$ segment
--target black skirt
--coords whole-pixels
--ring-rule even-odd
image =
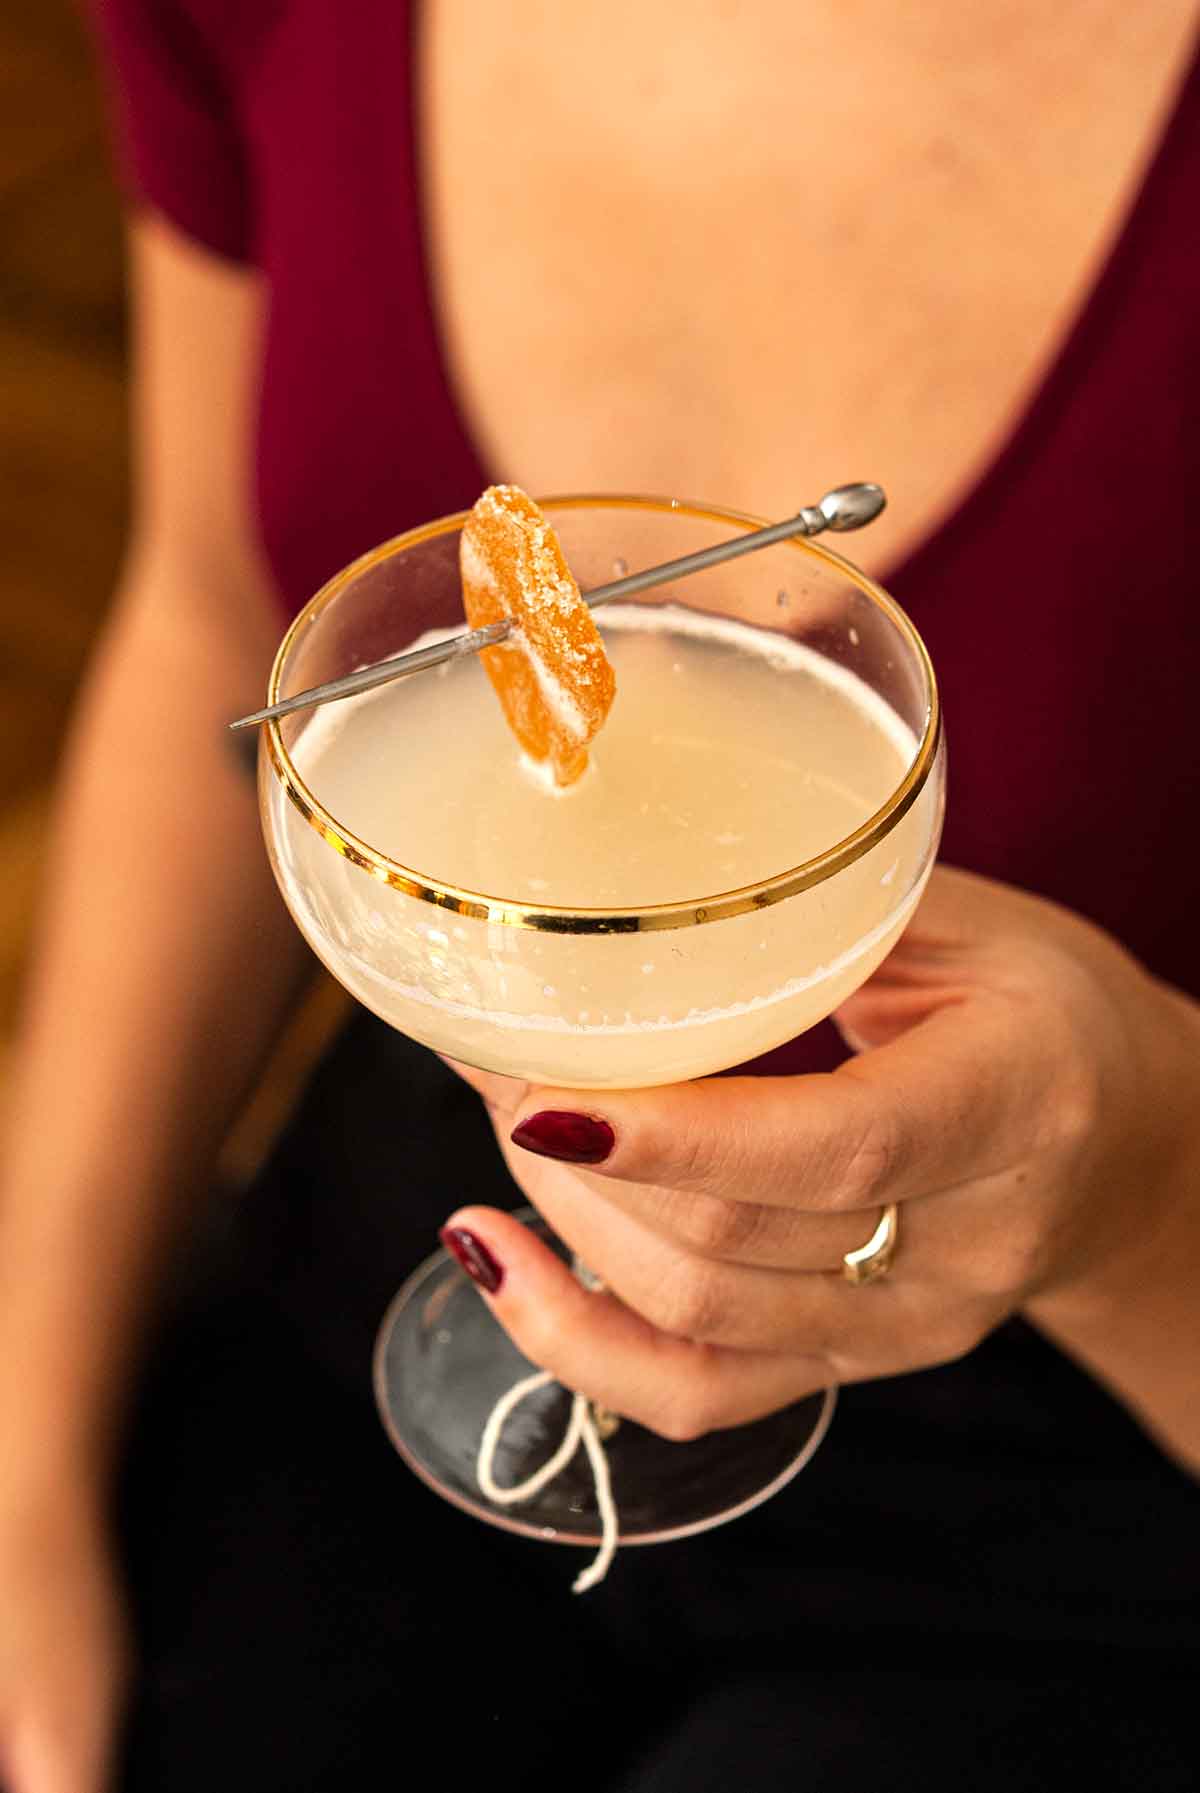
[[[1191,1704],[1200,1663],[1200,1507],[1194,1483],[1161,1456],[1117,1403],[1022,1323],[1009,1323],[960,1364],[844,1391],[830,1434],[807,1470],[749,1516],[692,1540],[620,1553],[606,1583],[578,1598],[569,1585],[585,1554],[509,1536],[448,1507],[409,1472],[386,1442],[369,1393],[373,1334],[397,1286],[436,1243],[436,1227],[463,1200],[521,1206],[477,1098],[434,1057],[360,1014],[325,1061],[271,1163],[233,1217],[217,1221],[186,1265],[138,1404],[122,1489],[121,1531],[142,1661],[118,1785],[129,1793],[311,1793],[407,1784],[670,1793],[736,1789],[1041,1789],[1058,1784],[1180,1793],[1200,1783]]]

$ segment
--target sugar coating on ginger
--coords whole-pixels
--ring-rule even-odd
[[[481,657],[513,733],[530,759],[550,767],[557,786],[571,785],[587,768],[587,747],[604,722],[615,696],[615,677],[589,609],[583,601],[554,530],[536,504],[521,489],[509,484],[489,487],[474,505],[461,534],[460,561],[466,618],[474,629],[509,617],[514,627],[505,642],[483,650]]]

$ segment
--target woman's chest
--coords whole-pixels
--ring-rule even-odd
[[[744,27],[708,6],[648,8],[646,29],[622,36],[623,7],[559,9],[552,44],[533,29],[526,0],[498,10],[445,0],[425,9],[420,58],[409,64],[406,9],[378,8],[376,32],[347,33],[330,0],[293,9],[256,71],[251,110],[263,267],[271,288],[259,442],[259,513],[271,563],[290,606],[373,542],[472,501],[488,477],[511,475],[534,490],[650,487],[781,514],[843,477],[880,478],[893,502],[853,549],[871,569],[886,570],[931,645],[953,745],[949,856],[1085,908],[1179,982],[1196,980],[1195,925],[1178,879],[1147,874],[1172,864],[1195,773],[1179,643],[1194,636],[1195,460],[1199,270],[1187,230],[1200,188],[1197,76],[1111,273],[1051,381],[1042,381],[1134,196],[1186,60],[1190,8],[1096,9],[1090,36],[1066,7],[1061,26],[1078,47],[999,45],[990,60],[958,42],[839,47],[816,0],[803,7],[803,32],[742,54]],[[996,455],[1036,388],[1041,397],[1008,453]],[[1127,539],[1142,524],[1146,492],[1158,505],[1147,541]],[[956,18],[930,0],[930,39]],[[759,32],[792,12],[763,2]],[[875,0],[842,0],[848,14],[876,13]]]
[[[1070,19],[984,46],[977,30],[887,27],[879,7],[764,6],[754,22],[721,5],[572,8],[545,31],[545,10],[523,0],[501,11],[446,0],[427,9],[418,65],[424,208],[443,343],[460,403],[488,465],[536,490],[596,487],[667,490],[779,515],[846,477],[875,477],[889,490],[893,507],[863,546],[868,564],[882,569],[931,531],[995,453],[1062,340],[1134,193],[1179,72],[1190,8],[1157,7],[1090,50]],[[847,35],[857,13],[875,29]]]

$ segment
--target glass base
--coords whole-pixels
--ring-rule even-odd
[[[380,1329],[375,1352],[375,1392],[383,1423],[402,1458],[439,1494],[477,1517],[516,1533],[570,1545],[598,1545],[601,1528],[591,1470],[583,1448],[554,1480],[519,1506],[496,1505],[479,1488],[476,1465],[484,1427],[498,1399],[536,1369],[515,1347],[465,1274],[448,1254],[440,1250],[418,1269],[394,1298]],[[678,1539],[735,1518],[772,1496],[808,1463],[827,1431],[837,1397],[832,1387],[756,1422],[684,1443],[671,1442],[624,1418],[605,1441],[622,1545]],[[553,1382],[532,1392],[509,1417],[496,1451],[492,1473],[501,1490],[525,1481],[554,1454],[567,1428],[572,1396]],[[571,1254],[530,1209],[519,1217],[567,1261]]]

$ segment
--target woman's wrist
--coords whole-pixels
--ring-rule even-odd
[[[1174,989],[1146,976],[1147,1011],[1142,1034],[1142,1074],[1134,1086],[1115,1154],[1095,1165],[1091,1175],[1098,1188],[1118,1179],[1124,1186],[1120,1225],[1111,1248],[1087,1262],[1085,1272],[1034,1298],[1043,1310],[1103,1321],[1132,1300],[1153,1302],[1157,1293],[1185,1285],[1200,1242],[1200,1006]]]
[[[1143,1112],[1129,1122],[1145,1142],[1145,1150],[1129,1155],[1135,1171],[1114,1164],[1113,1173],[1128,1179],[1122,1242],[1064,1285],[1037,1294],[1026,1306],[1026,1317],[1118,1394],[1173,1456],[1193,1472],[1200,1471],[1200,1302],[1197,1298],[1196,1266],[1200,1261],[1200,1007],[1174,990],[1155,982],[1157,1056],[1152,1089]]]

